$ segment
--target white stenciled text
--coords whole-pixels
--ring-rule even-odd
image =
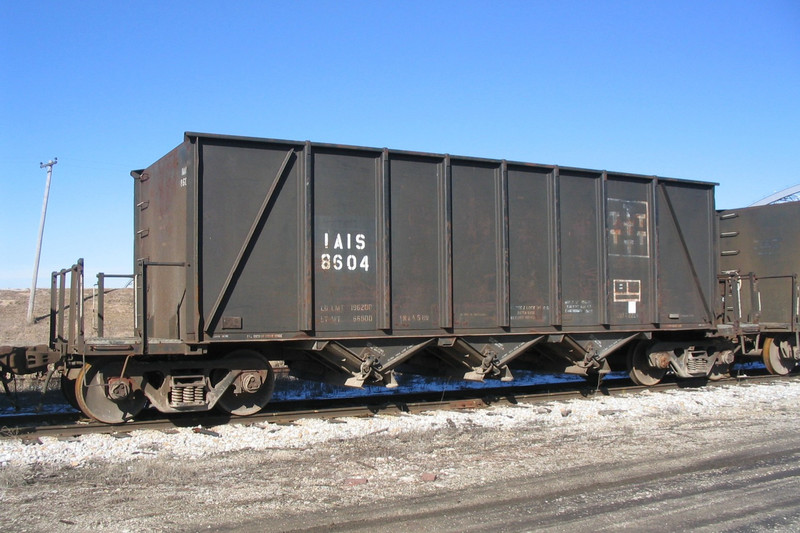
[[[369,255],[357,252],[365,250],[366,246],[366,236],[362,233],[343,233],[325,232],[323,235],[323,246],[325,250],[333,249],[333,253],[327,252],[320,254],[320,268],[323,270],[346,271],[354,271],[361,270],[368,272],[370,267],[369,262]],[[341,250],[341,254],[336,252]]]

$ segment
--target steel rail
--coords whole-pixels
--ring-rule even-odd
[[[303,419],[330,419],[400,414],[416,414],[429,411],[475,409],[498,405],[532,404],[563,400],[639,393],[644,391],[659,392],[684,388],[699,388],[735,384],[747,384],[799,380],[800,374],[792,374],[785,376],[769,375],[726,378],[718,381],[692,380],[674,380],[649,387],[636,385],[627,380],[617,380],[624,383],[602,385],[598,388],[590,388],[583,384],[570,387],[536,386],[468,391],[473,394],[460,394],[459,398],[441,399],[441,392],[392,397],[368,397],[352,399],[325,400],[330,406],[318,406],[322,401],[284,402],[274,404],[271,409],[246,417],[236,417],[206,412],[164,417],[159,413],[150,413],[153,417],[113,426],[82,418],[79,413],[22,416],[16,417],[13,425],[8,425],[8,418],[0,419],[0,438],[18,438],[34,441],[41,437],[75,438],[85,434],[107,434],[118,435],[146,429],[170,432],[182,427],[189,427],[200,433],[216,434],[207,428],[232,423],[251,425],[267,423],[287,425]]]

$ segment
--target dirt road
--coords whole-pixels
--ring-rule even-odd
[[[183,433],[114,439],[107,436],[84,436],[79,441],[94,439],[98,450],[127,449],[130,456],[112,463],[87,456],[74,461],[47,462],[46,457],[58,445],[64,454],[83,443],[7,447],[5,467],[0,463],[0,526],[5,531],[352,531],[450,531],[701,530],[796,531],[800,526],[800,411],[800,383],[682,391],[624,398],[605,398],[487,410],[310,423],[289,427],[242,428],[252,443],[234,448],[233,429],[221,428],[222,438]],[[33,459],[15,466],[14,456],[32,451]],[[212,439],[202,451],[194,439]]]
[[[734,438],[710,443],[702,449],[682,445],[687,435],[703,429],[700,423],[683,429],[675,428],[658,436],[666,448],[659,456],[646,453],[653,443],[637,448],[635,437],[628,443],[612,438],[588,464],[573,465],[566,461],[546,476],[531,474],[494,481],[466,491],[449,491],[426,497],[401,497],[374,505],[358,505],[269,521],[275,531],[351,532],[386,531],[450,531],[454,532],[579,531],[797,531],[800,516],[800,433],[793,429],[777,429],[766,435],[759,427],[746,428]],[[264,531],[264,520],[256,519],[243,523],[233,523],[215,529],[238,531]],[[595,447],[586,441],[583,451],[591,456]]]

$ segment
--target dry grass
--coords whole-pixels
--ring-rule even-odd
[[[36,294],[34,312],[34,325],[27,324],[27,313],[30,290],[0,290],[0,345],[23,346],[47,344],[49,336],[50,289],[37,289]],[[105,335],[123,337],[132,335],[134,319],[133,289],[107,289],[105,293]],[[85,335],[89,337],[96,335],[96,323],[94,317],[96,302],[91,289],[84,291]]]

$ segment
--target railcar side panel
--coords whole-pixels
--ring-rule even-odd
[[[709,327],[715,281],[713,194],[713,184],[483,159],[273,140],[188,134],[183,145],[145,172],[151,178],[138,184],[137,199],[159,208],[153,222],[141,215],[137,230],[149,224],[159,230],[137,244],[137,257],[177,266],[154,266],[148,269],[148,315],[158,335],[193,342],[221,340],[320,339],[363,337],[527,334]]]
[[[714,205],[713,188],[675,182],[660,182],[657,195],[658,205],[657,235],[658,239],[658,293],[660,299],[658,321],[662,327],[690,326],[709,327],[714,324],[713,297],[717,273]]]
[[[655,185],[653,181],[628,177],[609,175],[606,184],[606,239],[609,294],[608,301],[610,320],[613,324],[650,327],[658,320],[655,313],[657,300],[655,292],[654,273],[656,263],[653,221],[655,206],[653,201]]]
[[[559,189],[560,267],[562,324],[567,327],[574,326],[596,326],[608,321],[604,320],[605,302],[605,293],[602,248],[603,220],[602,211],[602,180],[599,174],[584,172],[562,170],[559,175],[558,184]]]
[[[377,264],[379,260],[378,251],[382,245],[377,230],[378,204],[382,202],[378,195],[381,164],[379,154],[372,153],[344,152],[340,150],[317,150],[314,155],[314,290],[315,330],[320,332],[369,331],[377,329],[379,311]]]
[[[500,274],[498,262],[504,251],[504,245],[498,238],[498,226],[503,222],[498,220],[498,191],[499,169],[495,166],[461,162],[452,164],[452,212],[453,326],[458,329],[506,327],[503,306],[507,305],[502,294],[502,288],[498,287]]]
[[[442,272],[445,267],[441,251],[445,244],[443,196],[440,192],[444,179],[444,159],[419,159],[398,157],[391,162],[390,198],[391,204],[391,245],[392,267],[391,273],[392,329],[399,332],[414,330],[434,331],[448,326],[449,317],[442,321],[440,313],[450,309],[446,300],[442,304],[442,295],[449,295],[449,273]]]
[[[268,144],[260,145],[235,144],[211,139],[197,145],[202,168],[199,174],[200,193],[196,210],[198,223],[196,241],[199,251],[200,266],[197,270],[197,286],[201,288],[202,306],[198,313],[202,318],[202,329],[220,338],[236,335],[263,335],[297,330],[301,303],[299,256],[301,239],[297,237],[303,224],[300,219],[298,182],[301,178],[301,162],[290,146]]]
[[[510,166],[508,173],[508,201],[510,296],[510,323],[513,328],[546,328],[560,323],[560,306],[558,298],[557,258],[555,204],[556,193],[553,169],[519,166]]]

